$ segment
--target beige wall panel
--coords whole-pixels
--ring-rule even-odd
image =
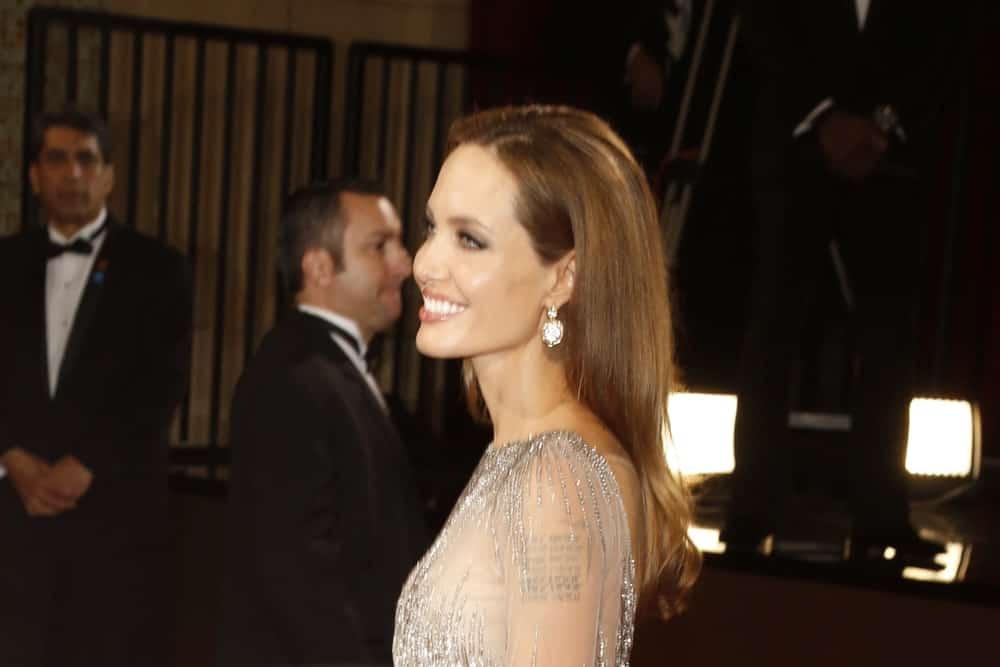
[[[467,42],[466,2],[399,2],[372,0],[342,0],[338,2],[326,2],[319,0],[289,0],[289,28],[294,31],[325,35],[343,43],[359,40],[404,43],[414,45],[462,48]]]
[[[140,114],[130,130],[130,141],[137,136],[138,144],[137,163],[129,167],[130,177],[135,179],[137,185],[135,217],[133,222],[138,230],[155,238],[159,236],[161,214],[159,209],[162,189],[166,184],[164,176],[160,174],[162,140],[165,69],[165,39],[158,37],[145,37],[142,47]],[[123,146],[122,155],[128,150],[130,159],[131,146]]]
[[[276,250],[280,213],[284,198],[282,190],[282,160],[285,149],[284,132],[285,92],[287,59],[285,51],[271,49],[268,53],[268,76],[266,82],[266,103],[263,120],[264,128],[260,150],[259,197],[257,204],[259,220],[257,260],[254,268],[257,272],[254,329],[252,333],[254,350],[274,320],[277,295],[277,271]]]
[[[169,242],[184,253],[190,244],[190,229],[191,183],[193,163],[194,102],[195,94],[195,45],[193,40],[181,39],[175,42],[174,53],[174,74],[172,90],[173,96],[170,113],[166,120],[169,124],[171,141],[170,146],[171,155],[170,170],[166,176],[168,191],[166,199],[166,212]]]
[[[292,154],[298,158],[293,160],[291,184],[293,190],[299,186],[307,183],[311,180],[310,169],[313,134],[312,118],[314,98],[314,87],[307,83],[313,81],[317,59],[310,53],[299,53],[296,59],[296,69],[297,77],[295,89],[295,102],[292,107],[296,117],[293,127],[293,145],[296,150]]]
[[[195,292],[191,411],[191,439],[199,444],[213,441],[215,437],[210,431],[214,339],[218,308],[215,286],[219,259],[219,237],[221,214],[221,196],[222,164],[215,156],[221,155],[225,124],[223,113],[224,86],[206,85],[203,121],[202,153],[198,156],[200,167],[198,210],[198,236],[193,260],[195,267],[195,283],[201,287]],[[210,43],[206,48],[206,81],[224,81],[226,72],[226,48],[218,43]]]
[[[229,26],[269,30],[287,30],[288,22],[288,6],[286,1],[219,0],[97,0],[93,3],[105,11],[170,20],[220,24]]]
[[[112,137],[115,168],[115,186],[109,199],[109,209],[122,221],[127,215],[127,194],[132,171],[127,163],[130,128],[129,116],[131,112],[133,39],[123,33],[111,33],[110,38],[110,62],[107,123]]]
[[[220,307],[226,324],[222,354],[221,392],[224,399],[220,404],[220,442],[228,441],[229,398],[243,368],[247,298],[246,287],[249,268],[246,261],[249,242],[251,178],[253,171],[253,116],[255,109],[257,51],[250,47],[238,47],[237,52],[233,114],[227,127],[232,145],[231,162],[227,177],[229,186],[227,231],[229,236],[220,252],[225,253],[226,267],[224,287],[224,300]]]

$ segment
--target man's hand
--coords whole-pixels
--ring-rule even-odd
[[[93,473],[87,468],[75,457],[70,454],[61,458],[49,468],[41,483],[47,488],[56,493],[65,497],[72,497],[74,504],[89,490],[93,480]]]
[[[833,110],[823,117],[817,129],[818,140],[831,170],[853,182],[861,182],[871,174],[888,147],[888,139],[884,132],[871,120],[862,116],[838,110]]]
[[[638,45],[630,55],[626,64],[625,81],[629,89],[630,97],[633,107],[646,110],[658,108],[662,101],[664,90],[664,73],[661,67],[646,51],[642,46]]]
[[[2,461],[28,515],[35,517],[48,517],[55,516],[75,506],[75,498],[54,491],[43,482],[51,468],[47,462],[20,448],[12,448],[3,455]]]

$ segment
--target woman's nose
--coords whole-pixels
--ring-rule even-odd
[[[412,270],[414,278],[418,285],[422,286],[435,280],[440,279],[441,271],[441,264],[439,254],[436,250],[436,246],[434,237],[426,239],[417,251],[414,257]]]

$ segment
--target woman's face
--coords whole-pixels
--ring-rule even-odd
[[[555,284],[557,272],[556,265],[544,266],[532,246],[529,235],[515,217],[514,208],[517,186],[513,177],[489,149],[466,143],[454,150],[444,163],[428,202],[427,237],[414,258],[414,276],[425,300],[419,314],[421,323],[416,339],[417,348],[428,356],[442,358],[471,358],[519,349],[529,344],[539,344],[538,333],[546,298]]]

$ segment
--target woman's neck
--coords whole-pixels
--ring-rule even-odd
[[[537,345],[537,349],[513,351],[472,360],[482,396],[494,427],[494,442],[498,444],[524,439],[533,434],[566,428],[572,424],[572,417],[579,409],[579,403],[567,385],[563,366],[550,358]]]

